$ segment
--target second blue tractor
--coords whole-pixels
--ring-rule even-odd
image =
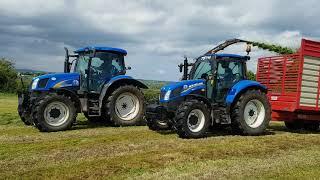
[[[180,72],[183,72],[182,81],[167,85],[161,88],[161,92],[158,104],[152,104],[147,107],[147,124],[151,130],[161,130],[174,129],[181,138],[198,138],[205,137],[209,131],[210,127],[230,126],[234,132],[245,135],[259,135],[265,132],[271,118],[271,108],[266,94],[268,89],[256,81],[248,80],[246,62],[251,58],[248,56],[243,56],[232,54],[217,54],[217,52],[232,44],[239,42],[247,42],[239,39],[232,39],[211,50],[202,56],[198,57],[194,63],[188,63],[187,58],[180,66]],[[251,49],[249,44],[247,51],[249,55]],[[187,70],[190,65],[192,70]]]

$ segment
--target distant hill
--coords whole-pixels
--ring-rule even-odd
[[[162,86],[172,83],[172,81],[166,81],[150,80],[144,80],[142,79],[140,80],[150,88],[153,89],[160,89]]]
[[[45,71],[34,70],[30,69],[20,69],[18,68],[15,70],[21,73],[28,73],[26,72],[31,73],[49,73]]]

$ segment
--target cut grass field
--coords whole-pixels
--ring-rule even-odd
[[[282,123],[272,123],[268,131],[268,135],[255,137],[237,136],[222,132],[215,132],[208,138],[193,140],[179,139],[176,134],[168,132],[158,133],[150,131],[145,126],[118,128],[108,127],[87,123],[83,117],[79,117],[79,124],[69,131],[52,133],[40,133],[36,128],[24,126],[20,121],[16,112],[17,101],[15,95],[6,95],[0,94],[0,179],[12,178],[17,179],[39,179],[48,178],[52,179],[83,178],[123,179],[127,178],[140,179],[193,179],[197,178],[206,179],[263,179],[267,178],[278,179],[320,179],[320,133],[309,133],[304,131],[292,132],[287,131]]]

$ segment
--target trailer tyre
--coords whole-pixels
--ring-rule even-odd
[[[143,123],[143,119],[145,112],[145,101],[144,96],[141,90],[138,88],[134,86],[130,85],[124,85],[126,86],[121,86],[116,89],[108,98],[107,100],[106,107],[107,116],[110,117],[110,121],[116,126],[128,126],[139,125]]]
[[[304,122],[304,124],[303,125],[305,130],[310,131],[318,131],[320,127],[320,122],[314,121],[316,122],[310,121],[312,122]]]
[[[174,127],[176,130],[179,137],[184,138],[199,138],[206,137],[210,124],[210,114],[206,105],[206,104],[201,101],[194,99],[190,99],[192,100],[187,100],[181,104],[178,108],[176,112],[175,119]]]
[[[41,131],[44,132],[48,132],[63,131],[71,128],[72,125],[75,120],[77,115],[75,106],[71,99],[65,96],[61,95],[54,94],[50,94],[45,96],[36,102],[34,106],[32,114],[34,121],[35,126]]]
[[[290,130],[298,130],[302,129],[304,125],[303,122],[299,121],[286,121],[284,122],[287,129],[288,128]]]
[[[249,90],[241,95],[236,103],[231,110],[232,129],[237,133],[245,135],[258,135],[263,134],[268,126],[271,119],[271,110],[269,102],[267,96],[262,92],[258,90]]]

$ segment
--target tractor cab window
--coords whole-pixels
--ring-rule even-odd
[[[89,57],[87,56],[79,56],[77,60],[76,64],[74,68],[74,72],[76,72],[80,74],[80,89],[85,90],[87,89],[87,84],[85,80],[86,78],[87,80],[87,76],[86,71],[88,69]]]
[[[100,92],[104,84],[113,77],[119,75],[124,74],[125,67],[124,66],[124,60],[123,56],[118,54],[107,52],[97,52],[95,57],[93,59],[92,57],[91,66],[91,72],[90,89],[93,91]]]
[[[205,79],[210,75],[212,75],[212,67],[210,62],[206,60],[204,61],[200,61],[196,66],[195,70],[193,70],[191,77],[191,79]]]
[[[220,60],[217,64],[217,73],[216,77],[217,81],[216,96],[216,101],[221,102],[219,101],[223,102],[226,95],[229,89],[236,83],[244,78],[243,62],[239,61],[233,61]]]
[[[74,71],[80,74],[81,79],[80,80],[80,89],[84,90],[84,91],[88,90],[87,85],[87,80],[89,80],[90,91],[100,92],[104,84],[113,77],[118,75],[125,74],[125,70],[124,59],[123,55],[118,54],[110,52],[96,52],[96,54],[94,58],[93,57],[91,61],[90,72],[90,77],[88,77],[86,70],[88,70],[89,58],[90,57],[86,54],[80,54],[77,61]]]

